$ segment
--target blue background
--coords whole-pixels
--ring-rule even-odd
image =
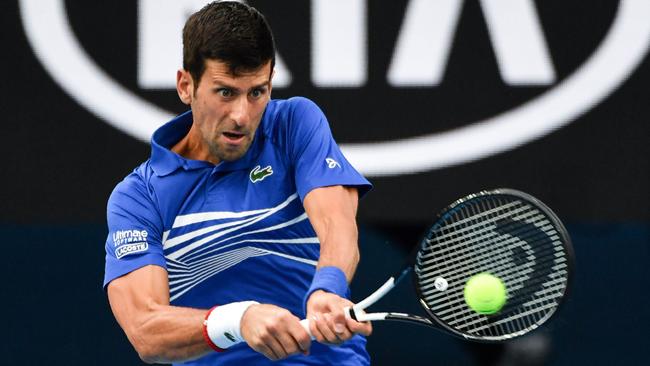
[[[421,173],[370,179],[375,187],[359,205],[361,259],[352,287],[354,300],[362,299],[399,268],[437,211],[459,197],[485,188],[510,187],[531,193],[553,208],[567,226],[575,246],[576,266],[570,297],[556,318],[537,333],[505,346],[472,345],[434,330],[396,323],[376,323],[368,347],[375,365],[622,365],[650,364],[648,346],[650,261],[650,61],[647,57],[609,97],[563,128],[513,150],[460,165]],[[10,0],[0,6],[3,81],[0,90],[0,152],[3,159],[0,168],[0,254],[0,311],[3,327],[0,333],[0,365],[135,365],[142,364],[112,316],[103,286],[106,199],[115,185],[149,155],[150,146],[116,130],[65,93],[36,58],[23,29],[17,0]],[[267,15],[294,80],[290,88],[273,90],[275,98],[303,95],[318,103],[327,115],[338,142],[378,141],[450,130],[511,109],[537,97],[568,78],[593,53],[608,32],[621,1],[589,1],[543,0],[534,1],[559,80],[548,86],[510,86],[501,81],[479,2],[465,1],[443,82],[435,88],[395,88],[387,84],[386,75],[407,2],[368,2],[368,82],[359,88],[316,88],[310,78],[310,1],[286,0],[279,2],[250,1]],[[137,2],[125,0],[106,2],[67,0],[63,2],[75,36],[96,63],[107,75],[141,97],[174,113],[185,111],[173,90],[140,90],[137,81]],[[375,306],[375,310],[420,311],[407,282]]]
[[[650,270],[646,262],[650,256],[650,226],[643,224],[607,224],[571,223],[567,226],[574,243],[577,261],[570,296],[555,318],[547,325],[516,343],[504,346],[469,343],[428,328],[399,323],[376,322],[367,346],[375,365],[485,365],[518,360],[515,364],[535,364],[529,357],[542,343],[547,346],[540,357],[546,364],[559,365],[589,364],[594,365],[628,364],[633,365],[649,364],[646,327],[650,322],[647,305],[650,300]],[[138,365],[140,361],[111,314],[102,285],[103,254],[96,246],[105,239],[106,229],[100,224],[73,225],[0,225],[0,235],[4,238],[3,297],[2,365]],[[383,229],[364,225],[360,231],[362,258],[352,289],[353,299],[360,300],[386,280],[386,276],[400,269],[407,255],[408,243],[399,243],[393,237],[418,238],[417,227]],[[409,281],[405,281],[375,305],[373,309],[421,313]]]

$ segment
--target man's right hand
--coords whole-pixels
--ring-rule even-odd
[[[272,360],[279,360],[298,353],[308,354],[311,343],[311,338],[304,328],[300,324],[298,318],[285,309],[274,305],[266,304],[256,304],[249,307],[241,318],[241,335],[250,347],[256,351],[263,354],[268,358]]]

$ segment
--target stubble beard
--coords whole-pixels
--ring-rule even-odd
[[[252,141],[245,137],[244,143],[241,146],[235,147],[228,146],[227,144],[221,144],[216,141],[212,141],[208,142],[209,150],[212,157],[219,161],[226,161],[231,162],[239,159],[243,157],[246,153],[250,147]]]

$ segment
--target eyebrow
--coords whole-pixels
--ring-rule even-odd
[[[238,88],[228,84],[228,83],[217,80],[213,80],[213,86],[218,87],[222,87],[230,89],[237,92],[238,92],[242,91]],[[266,81],[260,84],[252,86],[249,90],[253,90],[262,88],[263,87],[267,87],[270,85],[270,81]]]

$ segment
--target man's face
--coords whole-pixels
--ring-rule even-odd
[[[233,161],[242,157],[250,147],[266,106],[270,99],[271,89],[271,77],[270,62],[253,71],[242,73],[236,76],[231,75],[228,67],[225,63],[215,60],[207,60],[205,70],[202,76],[198,88],[193,93],[190,99],[190,104],[193,116],[193,122],[200,133],[203,143],[208,147],[211,157],[217,161]]]

